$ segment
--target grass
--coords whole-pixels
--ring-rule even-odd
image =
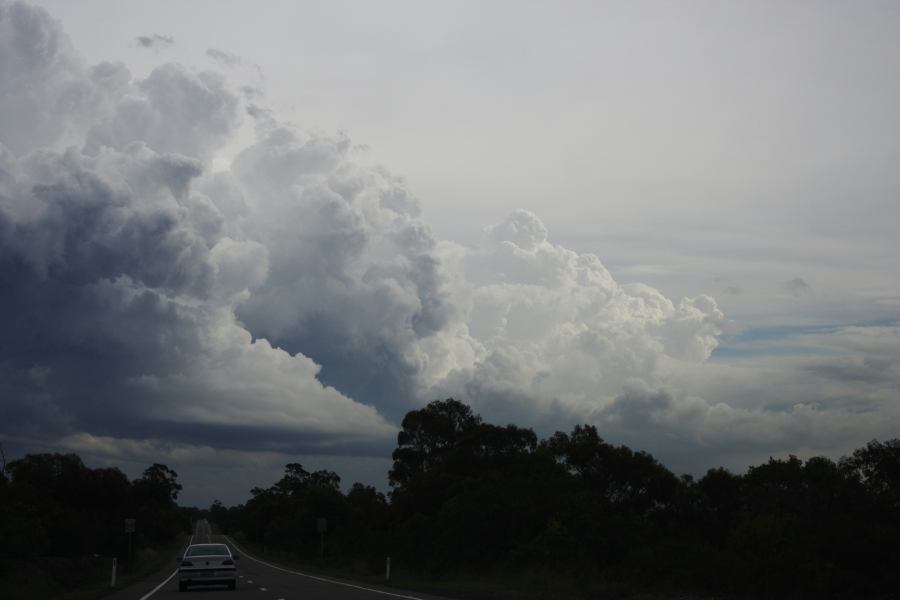
[[[37,598],[49,600],[96,600],[126,586],[144,579],[162,569],[165,564],[170,563],[183,547],[186,539],[182,538],[167,545],[150,548],[137,548],[133,567],[126,571],[119,570],[115,589],[110,587],[112,557],[91,557],[79,559],[45,558],[33,562],[25,561],[16,561],[5,564],[7,573],[0,580],[0,597],[4,600],[33,600]]]
[[[465,600],[554,600],[561,598],[580,600],[714,600],[714,596],[664,592],[637,586],[615,576],[611,577],[598,573],[587,575],[536,569],[528,570],[496,570],[486,573],[455,572],[440,576],[429,576],[392,563],[391,582],[386,582],[383,573],[374,574],[364,559],[334,563],[305,560],[297,555],[279,551],[263,552],[259,546],[249,543],[239,534],[233,537],[238,544],[257,557],[284,567],[316,575],[341,579],[374,586],[414,591]]]

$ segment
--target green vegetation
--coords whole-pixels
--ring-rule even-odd
[[[137,559],[122,570],[136,577],[158,568],[178,552],[173,548],[151,552],[174,542],[194,518],[205,518],[265,559],[322,574],[384,585],[385,556],[392,557],[392,585],[463,598],[509,600],[615,598],[647,599],[702,598],[889,598],[900,584],[900,440],[874,441],[836,462],[824,457],[771,459],[741,475],[713,468],[700,479],[674,475],[648,453],[606,443],[592,425],[581,425],[541,440],[529,429],[484,423],[468,406],[451,399],[406,414],[393,456],[389,496],[359,483],[342,493],[337,473],[307,470],[297,463],[287,464],[283,477],[268,488],[254,488],[246,503],[228,508],[216,501],[209,509],[177,508],[178,476],[164,465],[153,465],[132,482],[116,469],[87,469],[76,455],[28,455],[0,473],[0,598],[96,598],[108,580],[109,556],[125,557],[124,518],[138,518]],[[327,519],[324,543],[317,524]]]
[[[392,556],[394,584],[476,598],[664,598],[687,597],[780,598],[881,597],[900,587],[900,440],[874,441],[837,462],[822,457],[773,459],[740,475],[714,468],[698,480],[673,474],[647,453],[605,443],[594,426],[584,425],[539,441],[532,430],[484,423],[468,406],[451,399],[408,413],[402,424],[390,477],[390,497],[360,483],[341,494],[338,475],[326,471],[308,472],[295,462],[287,465],[284,476],[269,489],[254,488],[247,503],[229,508],[215,502],[207,516],[227,532],[236,533],[268,557],[318,571],[380,582],[386,556]],[[318,518],[327,518],[328,531],[322,556],[316,524]]]
[[[49,600],[95,600],[110,594],[114,589],[110,587],[111,557],[98,556],[78,559],[57,557],[28,561],[12,560],[5,563],[7,570],[0,579],[0,598],[7,600],[33,600],[37,598]],[[136,551],[131,568],[124,571],[118,571],[116,589],[120,589],[142,580],[171,564],[173,556],[177,555],[187,541],[187,537],[181,537],[176,541],[166,545],[151,548],[141,547]]]
[[[90,469],[74,454],[33,454],[7,464],[0,475],[0,596],[5,600],[25,599],[90,600],[109,593],[112,557],[118,557],[117,587],[122,587],[158,571],[176,555],[191,523],[175,503],[180,488],[175,472],[157,463],[145,470],[141,477],[131,482],[119,469]],[[130,545],[125,532],[125,518],[135,518],[138,524]]]

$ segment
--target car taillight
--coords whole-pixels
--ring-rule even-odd
[[[193,566],[193,563],[190,561],[185,561],[187,560],[183,561],[182,560],[181,566]]]
[[[224,559],[221,564],[224,565],[234,565],[234,564],[233,560],[229,559]]]

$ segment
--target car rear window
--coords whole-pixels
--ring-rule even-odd
[[[218,544],[216,545],[194,545],[189,547],[185,556],[227,556],[229,553],[227,546]]]

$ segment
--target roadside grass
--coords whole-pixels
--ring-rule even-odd
[[[185,536],[167,545],[150,548],[140,548],[136,550],[134,564],[127,570],[118,570],[115,589],[110,586],[112,557],[92,557],[80,559],[52,558],[41,558],[34,562],[18,560],[6,562],[0,580],[0,597],[4,600],[96,600],[146,578],[162,569],[164,565],[172,562],[187,541]]]
[[[288,552],[267,550],[248,541],[240,533],[229,536],[255,557],[283,567],[314,575],[388,589],[405,590],[461,600],[557,600],[561,598],[580,600],[715,600],[721,597],[687,592],[673,592],[654,589],[651,582],[644,586],[639,586],[614,575],[610,576],[599,573],[563,573],[541,569],[521,570],[495,570],[483,573],[456,572],[438,576],[430,576],[404,568],[401,564],[392,563],[390,582],[385,580],[384,572],[374,573],[371,564],[365,559],[331,561],[312,561]]]

